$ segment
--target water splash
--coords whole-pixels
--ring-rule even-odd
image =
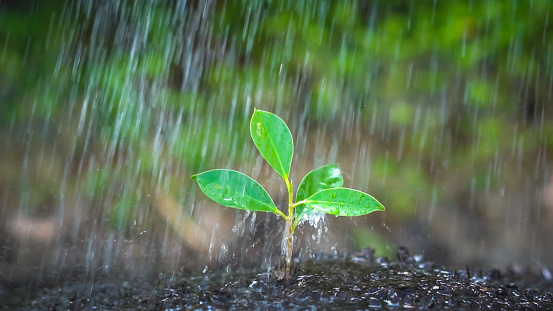
[[[319,1],[310,5],[291,1],[248,2],[184,1],[52,1],[49,5],[0,3],[0,148],[2,155],[0,162],[0,262],[3,275],[28,275],[37,266],[41,279],[60,277],[59,270],[84,270],[88,278],[120,269],[133,276],[188,266],[201,270],[209,262],[235,261],[237,266],[257,260],[269,266],[277,261],[281,234],[277,219],[268,215],[221,211],[196,197],[187,177],[202,170],[218,167],[238,169],[261,181],[281,207],[284,189],[250,143],[247,128],[253,106],[271,111],[285,118],[295,136],[294,185],[310,168],[336,161],[346,178],[345,185],[373,193],[390,209],[383,215],[357,221],[357,227],[422,250],[446,263],[469,262],[501,265],[509,261],[530,261],[536,257],[547,266],[553,257],[546,241],[551,232],[549,212],[553,207],[550,154],[552,129],[549,104],[553,94],[550,4],[546,1],[491,3],[424,4]],[[351,221],[310,215],[297,253],[360,245],[373,239],[352,233]],[[30,256],[37,249],[43,256]]]

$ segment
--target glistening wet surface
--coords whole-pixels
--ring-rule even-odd
[[[87,287],[77,282],[68,283],[61,287],[38,290],[30,294],[19,291],[5,293],[2,309],[39,310],[239,310],[321,310],[325,309],[356,310],[370,309],[397,310],[409,309],[432,310],[452,309],[459,310],[487,309],[502,310],[544,310],[553,308],[552,281],[543,274],[522,270],[511,269],[504,272],[494,269],[483,271],[442,269],[429,262],[423,262],[420,256],[411,257],[406,249],[400,249],[398,261],[390,261],[385,258],[373,259],[371,250],[365,250],[357,253],[338,256],[322,255],[297,265],[292,279],[288,285],[273,272],[245,272],[207,273],[200,276],[191,276],[185,273],[151,282],[116,282],[104,280]]]

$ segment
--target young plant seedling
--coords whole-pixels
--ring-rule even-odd
[[[271,167],[283,178],[287,188],[289,200],[287,215],[279,210],[266,190],[257,182],[243,173],[234,170],[224,169],[209,170],[190,177],[197,181],[201,190],[212,200],[224,206],[240,209],[254,211],[272,212],[282,217],[286,222],[285,239],[287,244],[286,251],[285,278],[289,282],[292,251],[292,238],[296,226],[310,214],[318,211],[337,216],[358,216],[385,209],[383,205],[370,195],[360,191],[342,187],[343,179],[340,170],[336,164],[325,165],[310,172],[304,177],[297,189],[295,201],[293,195],[293,186],[289,177],[293,153],[293,139],[290,131],[284,121],[274,114],[265,111],[255,110],[251,119],[250,128],[251,136],[258,150]]]

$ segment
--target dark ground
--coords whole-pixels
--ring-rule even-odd
[[[61,287],[54,287],[31,290],[20,288],[0,288],[0,310],[322,310],[326,309],[347,310],[361,310],[370,308],[400,310],[405,309],[440,310],[444,309],[465,310],[487,309],[500,310],[553,310],[553,283],[548,270],[534,271],[513,268],[503,271],[493,269],[484,271],[443,269],[416,256],[411,257],[406,248],[399,248],[397,260],[390,261],[385,258],[373,259],[373,251],[369,249],[357,253],[334,256],[321,255],[311,260],[297,264],[292,280],[289,285],[271,272],[251,271],[212,273],[195,276],[182,272],[170,278],[161,279],[156,282],[117,282],[105,280],[86,285],[77,282],[67,283]]]

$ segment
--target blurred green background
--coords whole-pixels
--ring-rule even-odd
[[[547,244],[553,233],[553,185],[550,154],[553,150],[553,67],[552,4],[549,0],[463,1],[204,1],[118,0],[86,1],[0,1],[0,270],[6,279],[31,277],[60,278],[59,271],[108,272],[120,262],[132,275],[180,268],[255,263],[273,264],[280,259],[280,225],[272,215],[254,214],[213,206],[198,190],[188,176],[203,170],[222,167],[240,170],[257,179],[284,205],[285,189],[256,151],[247,131],[253,107],[276,113],[287,121],[295,138],[294,181],[297,185],[305,173],[319,165],[338,162],[346,179],[345,186],[371,193],[387,207],[386,212],[355,219],[327,217],[324,226],[302,228],[295,247],[298,256],[373,246],[379,255],[394,256],[397,245],[403,245],[433,261],[454,266],[476,265],[502,267],[511,263],[553,266],[553,252]]]

